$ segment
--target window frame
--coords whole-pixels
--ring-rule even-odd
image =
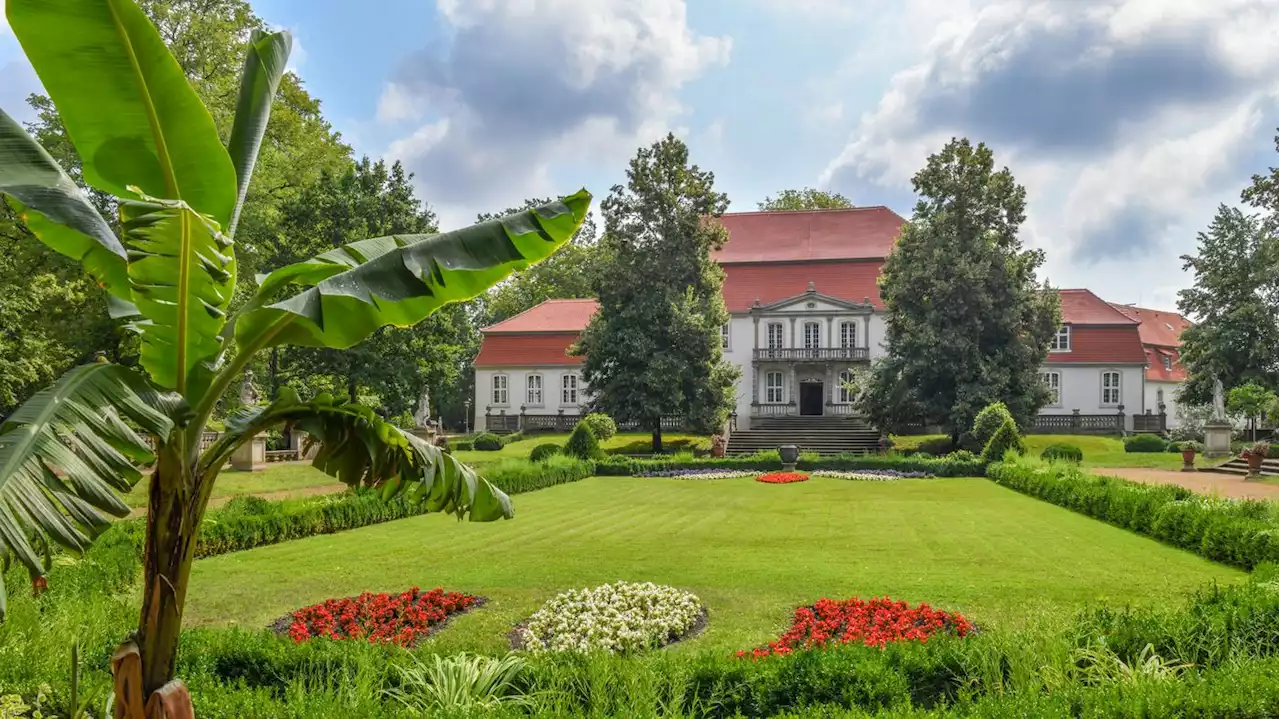
[[[840,322],[840,347],[843,349],[852,349],[857,348],[857,322],[845,320]]]
[[[1062,407],[1062,372],[1055,370],[1042,370],[1040,373],[1041,382],[1052,392],[1054,398],[1045,406],[1056,407]],[[1050,377],[1054,378],[1053,382],[1048,381]]]
[[[505,407],[509,406],[509,375],[502,373],[494,373],[491,379],[491,390],[490,397],[492,405],[501,407]],[[501,394],[501,399],[499,399],[499,391]]]
[[[1168,355],[1161,354],[1161,358],[1162,366],[1166,372],[1172,372],[1172,358]]]
[[[567,372],[562,377],[562,387],[561,404],[565,406],[577,406],[580,387],[580,378],[577,372]]]
[[[545,402],[545,383],[542,373],[529,373],[526,377],[526,398],[525,405],[535,407],[543,407]],[[536,399],[533,393],[536,392]],[[535,379],[537,380],[535,389]]]
[[[1063,324],[1059,328],[1051,340],[1049,352],[1071,352],[1071,325],[1067,324]],[[1060,340],[1062,341],[1060,347]]]
[[[780,371],[769,371],[765,373],[765,404],[785,404],[785,380],[784,373]],[[777,384],[773,385],[771,381],[775,376],[777,379]],[[777,400],[773,399],[773,393],[776,389],[777,395]]]
[[[731,320],[725,322],[721,327],[721,347],[722,351],[731,351]]]
[[[1123,384],[1123,376],[1121,372],[1117,370],[1103,370],[1100,374],[1100,407],[1104,407],[1108,408],[1117,407],[1123,404],[1123,396],[1122,392]],[[1115,385],[1112,387],[1108,387],[1107,380],[1110,375],[1115,375]],[[1115,402],[1107,402],[1108,391],[1113,391],[1115,394]]]
[[[821,322],[810,320],[804,322],[802,328],[803,344],[803,348],[807,350],[822,349]],[[813,328],[813,345],[810,344],[810,329]]]
[[[853,370],[843,370],[837,376],[837,399],[836,403],[843,405],[852,404],[855,398],[855,394],[846,387],[846,382],[851,383],[856,379]]]
[[[768,322],[766,325],[766,348],[770,350],[777,350],[785,348],[785,333],[783,329],[783,323],[779,322]],[[775,326],[777,329],[777,336],[778,342],[776,347],[773,342],[773,333]]]

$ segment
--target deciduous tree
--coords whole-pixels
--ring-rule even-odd
[[[1007,168],[995,171],[993,153],[982,143],[975,147],[966,139],[953,139],[912,178],[918,198],[912,217],[884,265],[880,290],[887,312],[886,356],[875,365],[859,404],[875,423],[888,430],[916,420],[944,426],[956,445],[981,408],[1002,400],[1019,425],[1026,426],[1050,397],[1038,371],[1059,321],[1057,294],[1037,282],[1036,272],[1045,259],[1041,251],[1023,249],[1017,232],[1025,217],[1025,192]]]
[[[835,209],[853,208],[853,204],[849,199],[839,193],[814,189],[807,187],[801,190],[789,189],[780,191],[776,197],[767,196],[763,202],[758,203],[758,209],[764,211]]]

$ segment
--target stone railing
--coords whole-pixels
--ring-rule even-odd
[[[753,359],[757,361],[865,361],[869,359],[869,349],[864,347],[855,347],[851,348],[803,348],[753,349]]]
[[[1031,430],[1033,433],[1050,434],[1056,433],[1071,434],[1123,434],[1126,428],[1124,412],[1119,412],[1112,414],[1082,414],[1077,410],[1068,415],[1041,414],[1036,417]]]

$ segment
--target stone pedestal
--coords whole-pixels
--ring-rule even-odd
[[[1205,458],[1217,458],[1231,455],[1232,426],[1229,422],[1221,420],[1211,420],[1205,424],[1204,453]]]
[[[230,460],[232,468],[241,471],[257,471],[265,469],[267,465],[266,458],[266,434],[262,433],[243,443],[237,447]]]

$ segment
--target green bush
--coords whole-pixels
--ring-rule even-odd
[[[809,471],[821,469],[849,471],[863,469],[891,469],[907,472],[926,472],[941,477],[982,477],[987,463],[967,451],[958,451],[944,457],[934,458],[917,456],[853,454],[823,455],[802,452],[797,463],[797,470]],[[776,451],[766,450],[752,455],[738,455],[720,458],[696,457],[691,454],[680,454],[658,459],[629,459],[615,456],[597,463],[597,472],[602,475],[629,475],[678,469],[705,468],[755,470],[781,470],[781,462]]]
[[[1138,434],[1125,438],[1124,443],[1125,452],[1130,453],[1158,453],[1165,452],[1168,445],[1167,441],[1158,435],[1152,434]]]
[[[498,436],[494,434],[485,432],[476,436],[472,442],[474,450],[483,451],[500,451],[504,445],[503,440]]]
[[[588,460],[583,460],[565,455],[555,455],[537,463],[521,459],[507,459],[485,467],[479,473],[496,487],[509,494],[516,494],[533,491],[556,485],[580,480],[595,474],[595,464]]]
[[[906,455],[917,454],[926,454],[932,456],[944,456],[952,451],[951,437],[937,437],[924,440],[919,443],[913,453],[908,451],[903,451],[902,454]]]
[[[522,430],[497,436],[503,446],[523,440],[524,438]]]
[[[473,440],[465,439],[456,439],[451,441],[449,449],[450,452],[467,451],[472,451],[475,449]]]
[[[1046,447],[1041,453],[1041,457],[1046,460],[1066,461],[1080,463],[1083,459],[1083,453],[1081,449],[1073,445],[1062,443],[1054,443]]]
[[[535,446],[530,454],[530,460],[534,462],[540,462],[560,453],[561,449],[559,445],[552,443],[546,443]]]
[[[1008,451],[1013,450],[1021,454],[1025,449],[1016,425],[1012,417],[1007,417],[995,432],[985,444],[982,451],[982,458],[988,462],[1000,462]]]
[[[1005,462],[988,464],[987,476],[1002,485],[1110,523],[1160,540],[1222,563],[1251,568],[1261,562],[1274,562],[1280,550],[1277,527],[1275,502],[1268,500],[1225,500],[1206,497],[1176,485],[1147,485],[1115,477],[1097,476],[1066,465],[1034,467],[1024,463]]]
[[[579,422],[575,427],[564,447],[563,454],[584,459],[592,459],[600,455],[599,442],[589,426],[584,422]]]
[[[990,440],[1004,424],[1006,420],[1012,422],[1013,418],[1006,405],[1002,402],[995,402],[988,405],[975,416],[971,433],[972,439],[975,447],[984,449]]]
[[[617,427],[613,419],[606,414],[598,412],[593,412],[585,416],[580,422],[586,424],[598,440],[603,441],[607,440],[614,436],[617,432]]]

